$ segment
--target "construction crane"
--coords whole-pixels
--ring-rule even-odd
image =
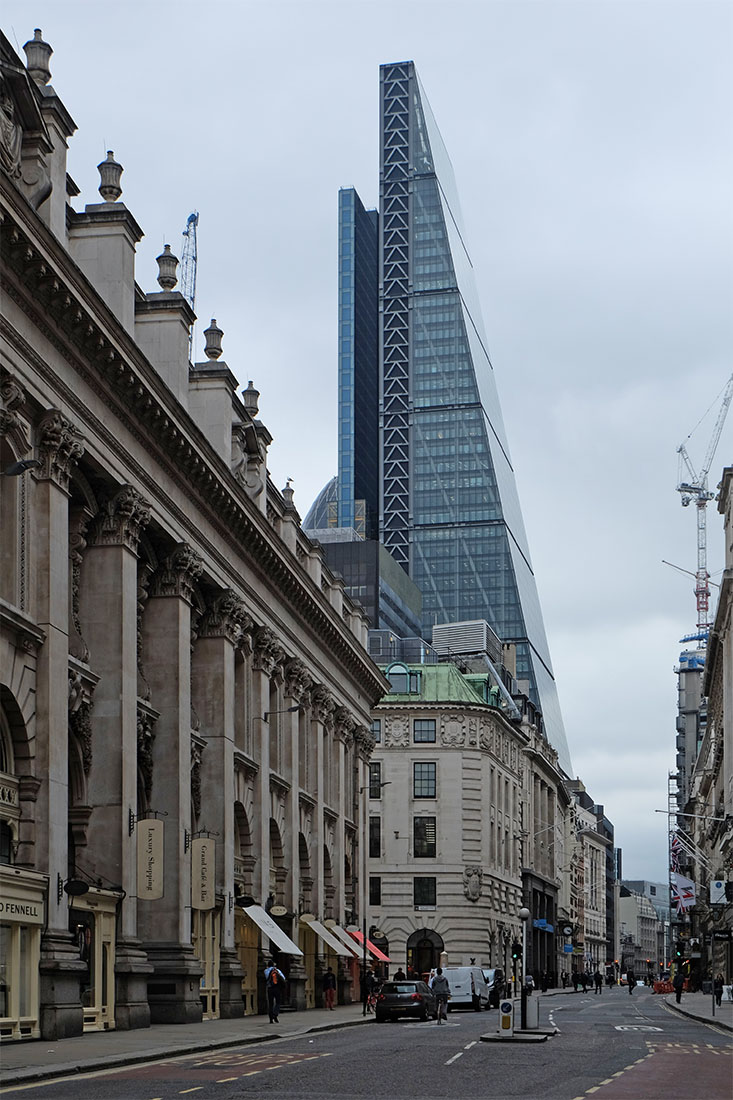
[[[709,616],[710,578],[707,568],[706,510],[708,502],[716,495],[708,490],[707,478],[721,435],[730,404],[733,399],[733,374],[726,385],[721,406],[701,469],[697,474],[692,465],[684,442],[678,447],[679,461],[679,479],[677,490],[681,495],[682,506],[688,506],[694,499],[697,515],[697,564],[695,592],[697,607],[697,620],[698,633],[706,639],[710,628]],[[686,469],[689,480],[682,480]]]
[[[181,268],[181,292],[195,312],[197,264],[197,229],[199,218],[198,212],[192,212],[188,217],[183,234],[184,242],[182,251]],[[193,346],[194,328],[192,324],[189,335],[189,358],[193,359]]]

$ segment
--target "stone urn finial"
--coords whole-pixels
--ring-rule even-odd
[[[102,162],[97,166],[100,173],[101,181],[98,189],[100,194],[105,202],[116,202],[122,193],[120,180],[123,169],[114,159],[113,151],[108,151],[106,160]]]
[[[222,347],[221,347],[223,332],[217,325],[216,319],[212,318],[210,326],[204,331],[204,335],[206,342],[204,350],[207,357],[212,360],[216,360],[222,355]]]
[[[175,287],[177,283],[177,267],[179,263],[178,258],[172,253],[170,244],[165,244],[163,252],[155,259],[159,267],[159,272],[157,280],[159,284],[164,291],[172,291]]]
[[[23,48],[26,54],[28,73],[36,84],[43,86],[49,83],[51,76],[49,65],[50,57],[53,52],[52,46],[43,41],[41,29],[34,29],[34,38],[26,43]]]
[[[242,392],[242,399],[245,407],[250,416],[254,419],[258,413],[260,392],[254,386],[250,379],[247,389]]]
[[[294,508],[294,490],[292,487],[292,478],[288,478],[285,486],[281,492],[287,507]]]

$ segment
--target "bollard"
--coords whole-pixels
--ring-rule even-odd
[[[513,1022],[514,1010],[513,1001],[505,999],[500,1002],[499,1009],[499,1021],[498,1028],[499,1034],[503,1037],[512,1037],[514,1029]]]

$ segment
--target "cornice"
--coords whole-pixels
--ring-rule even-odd
[[[385,694],[386,682],[367,654],[360,652],[326,599],[286,547],[276,546],[277,536],[189,416],[177,403],[129,335],[125,332],[63,247],[0,173],[0,197],[3,203],[2,260],[14,279],[3,274],[3,289],[14,299],[46,337],[161,466],[185,488],[203,514],[258,575],[300,614],[303,621],[345,665],[371,704]],[[70,409],[74,410],[119,454],[119,442],[90,412],[25,340],[2,318],[0,324],[2,332],[52,388],[63,393]],[[171,507],[186,529],[191,518]],[[154,478],[144,471],[149,487],[160,490]]]

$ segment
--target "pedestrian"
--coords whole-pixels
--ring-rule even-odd
[[[680,1005],[685,980],[684,975],[681,969],[678,969],[675,974],[672,984],[676,997],[676,1003]]]
[[[634,988],[636,984],[636,978],[633,969],[628,969],[627,974],[627,982],[630,996],[631,994],[632,996]]]
[[[531,973],[526,975],[525,982],[525,986],[527,994],[531,995],[535,987],[534,979]]]
[[[441,1025],[443,1016],[447,1020],[447,1004],[450,994],[450,986],[448,980],[443,973],[443,969],[439,966],[437,968],[432,987],[437,1003],[437,1023]]]
[[[427,984],[432,990],[434,979],[436,975],[436,968],[431,968],[429,975]]]
[[[597,968],[593,975],[593,979],[595,987],[595,994],[602,995],[603,977],[598,968]]]
[[[322,985],[324,996],[325,1009],[334,1010],[334,1003],[337,985],[336,976],[331,966],[329,966],[322,979]]]
[[[567,987],[568,983],[568,977],[567,972],[563,971],[562,974],[562,987],[564,991]]]
[[[266,968],[264,973],[265,979],[268,1005],[269,1019],[272,1024],[278,1022],[281,995],[286,981],[285,974],[277,967],[274,957],[271,961],[270,966]]]
[[[392,980],[399,981],[406,981],[406,975],[401,966],[400,966],[394,975],[394,979]]]
[[[373,969],[370,967],[366,972],[364,978],[364,987],[363,994],[366,1004],[366,1012],[371,1013],[375,1003],[375,994],[377,986],[377,979]]]
[[[549,978],[547,972],[543,971],[540,977],[540,982],[541,992],[544,993],[547,991]]]
[[[582,974],[580,979],[584,995],[587,992],[589,981],[589,976],[588,972],[584,970]]]
[[[719,1008],[721,1006],[724,982],[723,976],[720,972],[715,976],[713,988],[716,1004]]]
[[[579,977],[577,971],[573,969],[572,974],[572,978],[573,992],[577,994],[579,983]]]

